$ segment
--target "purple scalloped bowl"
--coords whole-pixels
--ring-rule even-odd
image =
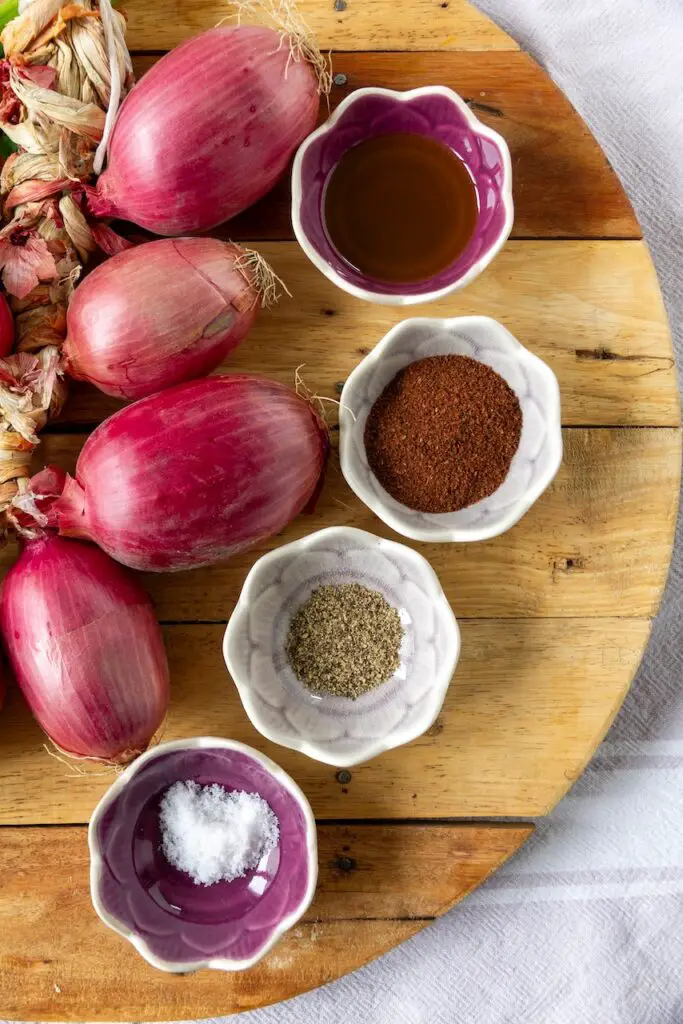
[[[237,971],[254,965],[300,918],[312,901],[317,879],[317,849],[315,823],[309,803],[295,782],[276,764],[248,746],[230,740],[202,737],[163,744],[145,753],[118,778],[97,806],[90,821],[91,893],[95,910],[104,922],[130,941],[149,963],[168,972],[192,972],[204,967]],[[160,796],[174,781],[191,779],[203,785],[214,783],[259,794],[268,802],[280,822],[279,845],[242,879],[208,886],[195,885],[187,875],[171,867],[161,852],[158,813]]]
[[[510,155],[505,139],[477,119],[462,98],[446,87],[432,86],[404,92],[375,88],[359,89],[347,97],[324,124],[305,139],[295,157],[292,188],[292,219],[296,237],[309,258],[327,277],[344,290],[360,298],[385,304],[405,305],[434,300],[464,287],[477,277],[501,249],[510,233],[514,216],[512,196]],[[427,280],[411,284],[388,283],[363,275],[340,256],[328,238],[324,221],[324,194],[332,171],[346,151],[366,138],[398,132],[416,133],[443,142],[466,164],[476,187],[479,211],[476,229],[468,246],[455,261],[437,275]]]

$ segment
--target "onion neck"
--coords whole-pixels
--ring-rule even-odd
[[[7,520],[25,544],[43,539],[53,534],[56,523],[52,507],[62,492],[67,474],[59,467],[50,464],[27,481],[20,481],[21,485],[5,511]]]
[[[108,194],[107,171],[99,178],[96,186],[86,184],[82,186],[86,199],[87,210],[92,215],[99,218],[110,217],[118,217],[119,213],[116,204]]]
[[[62,536],[90,539],[90,534],[87,526],[86,511],[86,497],[85,492],[78,482],[71,476],[67,475],[63,490],[53,507],[56,514],[59,531]]]

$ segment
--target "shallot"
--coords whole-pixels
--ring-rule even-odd
[[[127,399],[137,399],[173,385],[210,373],[243,338],[254,322],[261,299],[274,289],[275,278],[267,264],[256,253],[213,238],[180,238],[153,241],[121,252],[99,266],[76,288],[67,313],[68,334],[63,349],[63,367],[72,377],[89,381],[108,394]]]
[[[92,539],[115,559],[134,568],[157,571],[186,569],[212,564],[280,531],[315,498],[322,481],[328,447],[327,427],[311,404],[285,385],[251,375],[215,376],[182,384],[143,399],[115,413],[89,436],[78,459],[75,478],[67,477],[63,490],[50,509],[50,517],[63,535]]]
[[[324,61],[295,24],[291,36],[286,22],[282,34],[269,27],[246,25],[214,28],[180,45],[155,64],[128,95],[121,108],[109,144],[108,165],[88,199],[91,211],[97,215],[124,218],[161,235],[177,235],[211,228],[235,216],[267,193],[282,175],[299,143],[313,130],[318,116],[320,88],[326,88],[330,77]]]
[[[3,358],[11,353],[13,347],[15,334],[14,323],[14,319],[6,297],[4,293],[0,293],[0,358]]]
[[[56,536],[52,530],[37,530],[25,542],[19,558],[4,580],[0,597],[0,629],[8,657],[21,689],[37,721],[57,747],[67,754],[125,764],[146,749],[164,720],[169,697],[169,676],[162,636],[148,595],[126,571],[96,546]]]

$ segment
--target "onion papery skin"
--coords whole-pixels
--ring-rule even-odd
[[[211,238],[183,238],[152,241],[119,253],[95,269],[75,290],[67,315],[67,338],[63,348],[63,365],[69,376],[90,382],[107,394],[126,399],[137,399],[168,387],[210,373],[245,336],[256,318],[260,297],[252,275],[238,266],[246,254],[239,246]]]
[[[108,166],[97,182],[96,195],[90,195],[90,208],[95,215],[123,217],[159,235],[178,235],[211,228],[235,216],[266,194],[283,174],[299,143],[315,128],[319,107],[318,80],[309,62],[292,55],[289,40],[270,28],[246,25],[214,28],[180,45],[156,63],[126,97],[118,116],[109,147]]]
[[[284,385],[255,376],[226,374],[184,384],[138,401],[114,414],[89,436],[78,459],[75,479],[68,476],[62,493],[51,507],[50,518],[64,535],[92,539],[118,561],[140,570],[173,571],[212,564],[279,532],[317,496],[324,472],[328,448],[327,427],[309,402]]]
[[[19,685],[35,718],[55,745],[67,754],[124,764],[145,750],[164,720],[169,700],[169,674],[162,636],[148,594],[124,569],[93,545],[48,534],[27,542],[4,581],[0,595],[0,628],[5,649]]]

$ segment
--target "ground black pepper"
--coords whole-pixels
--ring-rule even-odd
[[[380,593],[356,583],[320,586],[293,616],[286,643],[286,654],[298,679],[312,691],[355,699],[389,679],[400,665],[399,654],[403,631],[398,612]]]
[[[452,512],[476,503],[494,492],[504,481],[520,441],[522,422],[521,409],[516,395],[500,375],[488,366],[466,356],[446,355],[425,358],[408,365],[395,376],[376,401],[367,419],[364,438],[369,465],[384,488],[398,501],[412,509],[428,513]]]

